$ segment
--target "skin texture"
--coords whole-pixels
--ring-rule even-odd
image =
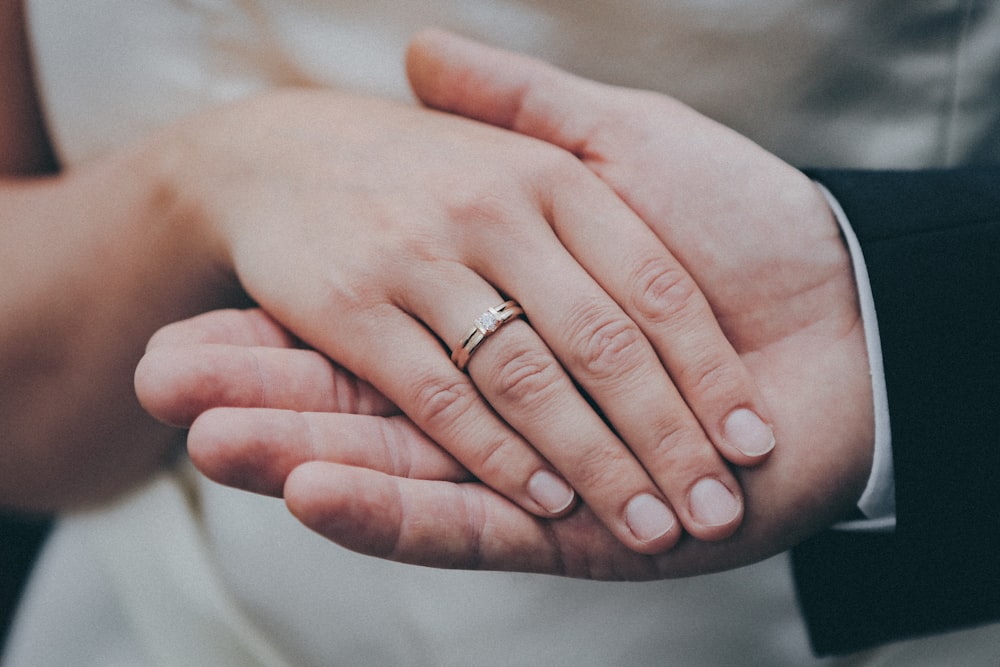
[[[280,91],[206,115],[180,130],[180,155],[161,149],[171,176],[183,205],[207,234],[205,246],[222,248],[250,295],[298,336],[380,390],[475,475],[534,513],[552,517],[569,509],[566,500],[548,508],[535,500],[531,483],[538,471],[558,470],[618,537],[637,550],[655,553],[678,540],[682,527],[704,539],[724,538],[738,525],[742,512],[738,485],[660,363],[683,370],[677,382],[692,405],[704,406],[704,424],[723,444],[719,424],[733,408],[756,407],[756,389],[690,277],[627,206],[570,154],[543,142],[442,113],[322,91]],[[516,294],[532,325],[514,320],[482,345],[464,374],[455,369],[441,343],[467,332],[468,315]],[[700,513],[694,488],[705,478],[728,497],[727,514]],[[649,511],[634,516],[634,498],[659,505],[666,517],[663,531],[649,530]],[[719,446],[736,463],[756,463],[768,453],[747,456],[732,447]],[[615,246],[592,242],[608,232],[607,221],[614,221]],[[401,169],[399,165],[420,162],[421,170]],[[605,423],[587,400],[600,407]]]
[[[4,461],[0,475],[0,504],[21,509],[50,510],[102,501],[141,481],[176,454],[182,435],[145,416],[131,391],[131,374],[156,328],[210,309],[258,302],[299,339],[373,385],[469,470],[530,513],[546,517],[563,515],[581,497],[619,539],[644,554],[668,549],[685,530],[706,540],[730,535],[743,518],[742,493],[727,464],[754,465],[767,458],[770,448],[742,451],[722,426],[735,409],[769,418],[759,392],[689,274],[610,188],[567,152],[550,144],[449,114],[322,90],[277,90],[177,122],[130,146],[50,176],[33,176],[49,155],[30,78],[19,3],[4,3],[15,37],[0,76],[13,90],[0,109],[3,142],[19,157],[0,186],[0,245],[5,275],[0,287]],[[514,295],[528,313],[483,342],[464,375],[448,360],[448,351],[468,330],[474,317]]]
[[[643,555],[627,549],[601,525],[588,504],[554,521],[532,516],[440,459],[442,454],[406,420],[375,409],[355,409],[371,416],[339,414],[287,390],[310,382],[309,376],[343,373],[320,355],[247,335],[246,318],[260,323],[261,313],[224,313],[175,325],[155,341],[137,374],[140,394],[154,414],[167,416],[181,400],[188,416],[211,407],[194,421],[189,443],[194,461],[214,479],[257,491],[283,494],[290,509],[310,528],[350,548],[384,558],[433,566],[532,571],[600,579],[637,579],[687,575],[749,563],[783,550],[845,515],[857,500],[870,470],[873,435],[871,393],[864,342],[850,262],[831,213],[818,189],[801,174],[747,140],[668,98],[583,81],[529,59],[487,48],[442,33],[426,33],[412,44],[407,65],[415,91],[426,104],[539,138],[571,151],[628,204],[685,266],[705,294],[724,331],[756,379],[780,445],[764,465],[736,471],[747,498],[742,526],[727,540],[712,543],[686,538],[665,554]],[[264,391],[219,401],[218,386],[234,386],[250,366]],[[301,367],[261,361],[278,353],[301,356]],[[192,398],[206,379],[217,391]],[[204,331],[216,316],[228,318],[226,326]],[[205,340],[212,340],[214,362],[203,357]]]
[[[150,334],[168,321],[237,301],[231,298],[232,282],[195,255],[178,256],[179,242],[170,228],[172,217],[156,197],[143,159],[132,151],[109,159],[83,173],[59,173],[44,129],[32,79],[21,3],[7,0],[0,2],[0,189],[0,314],[0,505],[26,511],[45,511],[95,502],[119,493],[167,462],[182,443],[177,433],[149,417],[140,407],[131,385],[134,367]]]

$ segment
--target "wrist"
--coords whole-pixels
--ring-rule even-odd
[[[235,300],[236,282],[197,247],[197,241],[150,161],[147,148],[135,147],[53,178],[7,181],[0,189],[6,219],[1,227],[7,280],[0,290],[0,303],[5,313],[0,331],[0,348],[5,351],[0,369],[0,414],[10,458],[0,477],[0,504],[43,511],[102,500],[141,479],[160,466],[173,443],[173,434],[145,415],[134,396],[131,377],[150,335],[164,324]]]
[[[868,438],[872,444],[873,454],[871,468],[864,491],[856,506],[866,518],[881,528],[894,527],[895,507],[894,469],[892,458],[888,403],[876,309],[863,253],[856,235],[838,201],[825,187],[817,183],[835,216],[845,246],[850,254],[852,269],[864,334],[871,389],[872,418]]]
[[[204,147],[197,131],[197,123],[186,121],[166,129],[138,148],[134,161],[142,176],[144,192],[138,202],[140,219],[148,219],[159,234],[160,256],[170,259],[179,268],[184,268],[192,283],[216,287],[225,293],[237,286],[228,240],[215,224],[217,217],[212,214],[212,202],[208,198],[216,188],[205,171]]]

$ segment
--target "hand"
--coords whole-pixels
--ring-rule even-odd
[[[707,297],[726,334],[753,373],[770,408],[776,438],[783,446],[763,467],[737,471],[748,499],[743,525],[731,539],[713,546],[687,541],[655,561],[655,571],[674,574],[739,565],[781,551],[845,515],[857,500],[870,470],[873,438],[872,400],[864,338],[850,263],[833,216],[819,190],[802,174],[744,138],[668,98],[584,81],[532,60],[477,45],[439,33],[428,33],[414,41],[408,63],[413,88],[424,103],[543,139],[572,151],[633,208],[690,272]],[[492,540],[497,548],[531,544],[544,570],[556,561],[555,569],[583,576],[628,570],[613,550],[602,551],[599,538],[583,546],[566,522],[551,522],[548,534],[526,522],[517,534],[509,521],[502,542],[495,531],[501,510],[495,503],[442,502],[448,486],[438,485],[436,502],[424,482],[385,481],[367,491],[373,502],[363,511],[355,504],[351,520],[336,514],[346,503],[311,466],[303,466],[289,478],[290,504],[305,521],[339,542],[364,547],[357,535],[371,536],[376,508],[386,517],[381,534],[394,537],[393,558],[432,564],[453,562],[463,545],[486,567],[520,567],[523,560],[484,557]],[[442,525],[474,526],[464,540],[442,531],[440,548],[430,539],[408,541],[411,527],[390,517],[438,516]],[[565,554],[581,554],[588,565],[573,569]]]
[[[738,472],[749,499],[743,525],[728,541],[710,544],[687,539],[668,553],[652,557],[629,552],[614,540],[585,505],[559,521],[534,518],[482,485],[408,471],[382,456],[372,456],[369,469],[336,463],[340,455],[324,451],[324,461],[311,461],[318,441],[271,430],[265,438],[242,438],[246,430],[256,433],[263,413],[240,408],[205,412],[192,431],[194,453],[209,470],[247,469],[245,453],[287,444],[298,453],[281,468],[252,455],[249,477],[287,478],[282,491],[290,508],[303,522],[333,540],[365,553],[423,565],[532,571],[605,579],[677,576],[742,565],[783,550],[842,516],[855,503],[871,465],[872,423],[868,370],[850,266],[831,215],[818,191],[803,176],[748,141],[664,97],[589,84],[530,60],[428,33],[411,49],[410,69],[417,92],[428,102],[472,114],[498,108],[490,120],[573,146],[589,166],[600,171],[690,267],[759,383],[771,409],[777,438],[785,444],[764,466]],[[353,438],[368,438],[375,452],[383,451],[382,436],[353,421],[337,430],[334,441],[320,438],[352,464],[359,463]],[[147,386],[154,386],[163,369],[192,355],[166,346],[151,352],[143,366]],[[280,404],[284,390],[296,387],[295,368],[281,364],[266,382],[268,403]],[[178,368],[178,374],[201,379],[213,376],[210,365]],[[415,441],[406,458],[434,455],[426,440]],[[201,438],[199,426],[221,440]],[[309,363],[326,364],[322,357],[311,355]]]
[[[296,466],[311,461],[332,461],[347,465],[368,466],[405,476],[459,482],[473,481],[472,475],[429,439],[381,393],[313,350],[306,349],[283,327],[258,309],[240,310],[230,309],[209,312],[162,328],[151,339],[136,372],[136,386],[146,408],[162,421],[192,427],[187,438],[187,450],[197,467],[217,482],[263,494],[281,496],[286,477]]]
[[[754,500],[748,522],[732,541],[712,544],[689,540],[661,556],[642,556],[623,547],[585,506],[563,520],[536,519],[477,481],[421,433],[383,397],[314,351],[302,349],[286,331],[260,311],[216,311],[163,328],[152,340],[137,373],[137,386],[146,406],[159,417],[184,425],[194,422],[189,435],[189,452],[199,468],[217,481],[258,492],[284,496],[291,510],[310,527],[350,548],[376,556],[434,566],[529,571],[599,579],[642,579],[685,575],[747,563],[777,551],[802,536],[783,532],[795,510],[787,503],[802,496],[802,484],[790,476],[798,459],[786,460],[784,451],[760,470],[743,474]],[[827,500],[819,493],[812,505]]]
[[[574,494],[554,473],[559,471],[615,535],[634,550],[652,554],[672,546],[684,528],[701,539],[727,537],[739,524],[743,509],[738,485],[713,445],[732,463],[753,465],[767,456],[773,441],[755,386],[690,277],[619,198],[569,154],[546,143],[445,114],[320,91],[283,91],[203,117],[181,129],[181,141],[163,146],[166,168],[183,212],[190,213],[207,246],[217,249],[220,265],[231,265],[252,297],[304,341],[379,390],[477,477],[534,514],[550,518],[569,512]],[[514,320],[485,342],[468,365],[471,378],[454,367],[441,343],[454,344],[487,306],[499,304],[508,295],[518,298],[532,324]]]
[[[477,480],[420,431],[378,392],[313,350],[305,349],[280,325],[260,310],[222,310],[208,313],[164,327],[151,340],[136,373],[136,386],[145,406],[160,419],[190,426],[187,449],[196,465],[215,481],[260,493],[285,496],[287,504],[303,521],[328,535],[342,535],[344,544],[365,553],[441,566],[536,571],[602,578],[643,578],[657,575],[656,557],[642,556],[624,547],[584,505],[567,518],[551,521],[535,518]],[[405,519],[399,512],[408,509],[418,512]],[[344,531],[330,521],[338,516]],[[317,492],[323,495],[321,504],[315,503]]]
[[[777,552],[844,515],[858,499],[870,469],[873,438],[872,398],[864,339],[850,261],[831,211],[820,191],[804,175],[746,139],[669,98],[651,93],[615,88],[579,79],[527,58],[491,49],[437,31],[416,38],[407,61],[414,90],[423,103],[539,138],[570,150],[618,193],[686,267],[706,295],[724,331],[758,381],[770,409],[781,450],[762,468],[738,472],[748,498],[747,514],[736,540],[726,544],[745,546],[750,555]]]

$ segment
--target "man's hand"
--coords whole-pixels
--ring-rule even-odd
[[[415,92],[425,104],[539,138],[571,151],[615,190],[674,253],[704,291],[727,336],[756,377],[774,418],[778,448],[770,461],[756,470],[737,471],[748,497],[745,525],[727,546],[742,545],[748,554],[776,553],[842,516],[857,500],[869,472],[874,437],[870,381],[862,327],[850,261],[832,213],[819,188],[799,172],[745,138],[665,96],[588,82],[528,58],[490,48],[433,30],[416,38],[409,51],[408,70]]]

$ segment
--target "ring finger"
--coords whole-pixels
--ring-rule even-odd
[[[669,548],[681,534],[681,527],[665,499],[642,466],[581,393],[544,342],[526,322],[516,317],[497,324],[494,330],[483,334],[479,327],[490,324],[496,311],[506,314],[511,306],[498,292],[463,266],[450,277],[441,279],[441,285],[463,285],[461,290],[442,288],[441,293],[453,293],[450,299],[424,299],[411,292],[407,298],[407,308],[422,313],[424,321],[457,351],[460,362],[463,356],[462,343],[470,336],[479,341],[468,361],[468,373],[486,401],[504,420],[562,473],[620,540],[637,551],[652,553]],[[520,455],[518,448],[492,447],[486,442],[467,441],[453,454],[487,483],[508,473]],[[469,284],[479,285],[479,289],[469,290]]]

